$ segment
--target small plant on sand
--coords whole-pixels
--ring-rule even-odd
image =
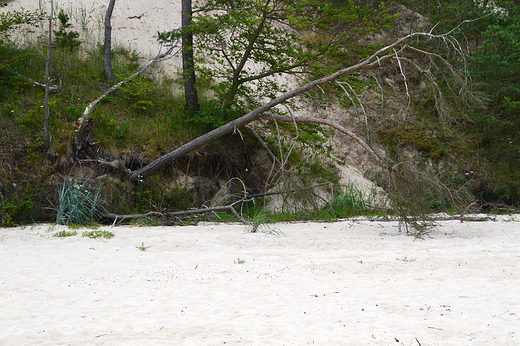
[[[238,259],[234,260],[234,263],[237,264],[242,264],[246,263],[246,260],[244,259],[236,258]]]
[[[411,258],[409,259],[406,257],[402,258],[403,259],[396,258],[396,260],[406,262],[412,262],[417,260],[415,259],[411,259]]]
[[[147,251],[145,250],[151,246],[144,246],[144,242],[142,242],[141,246],[136,246],[136,248],[142,251]]]
[[[107,230],[103,231],[86,231],[82,233],[83,238],[84,237],[88,237],[94,239],[103,237],[102,238],[108,239],[112,238],[115,234],[109,231],[105,231]]]
[[[269,222],[267,214],[262,211],[257,210],[252,217],[247,220],[248,223],[246,227],[246,230],[251,233],[262,232],[272,234],[280,235],[284,234],[280,230],[270,226],[268,223]]]
[[[58,232],[53,235],[53,237],[66,237],[78,235],[76,231],[68,231],[64,230],[59,232]]]

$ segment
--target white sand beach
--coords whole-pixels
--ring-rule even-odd
[[[116,234],[110,239],[81,237],[82,229],[73,237],[59,238],[51,236],[66,227],[44,224],[0,230],[0,345],[362,345],[520,345],[520,215],[503,217],[501,221],[473,222],[445,221],[424,241],[399,234],[396,222],[345,221],[330,223],[295,223],[274,225],[283,235],[248,233],[242,224],[215,224],[179,227],[101,227]],[[148,248],[144,251],[136,248],[143,245]]]

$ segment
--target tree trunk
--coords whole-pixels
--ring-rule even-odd
[[[115,4],[115,0],[110,0],[106,13],[105,20],[105,30],[104,53],[104,68],[105,78],[108,80],[113,80],[111,65],[111,30],[112,32],[111,19],[112,14]]]
[[[193,33],[191,32],[189,27],[192,19],[192,0],[182,0],[182,26],[183,30],[182,41],[182,48],[183,74],[186,105],[186,109],[190,115],[191,114],[198,112],[200,108],[196,86],[196,79],[194,67],[193,38]]]
[[[50,65],[52,33],[53,7],[53,0],[51,0],[51,10],[49,16],[49,30],[47,46],[46,66],[45,71],[45,83],[44,106],[44,113],[43,136],[43,144],[46,151],[50,145],[49,122],[50,113],[48,104],[49,102],[50,70]]]
[[[248,46],[243,55],[239,64],[233,72],[232,83],[231,87],[226,96],[223,105],[223,110],[229,110],[236,96],[241,83],[239,79],[242,72],[245,66],[262,31],[265,25],[267,18],[267,13],[264,11],[262,20],[254,32],[254,35],[249,39]],[[224,119],[228,120],[227,119],[226,114],[224,114]]]

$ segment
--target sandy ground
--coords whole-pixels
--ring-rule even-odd
[[[277,224],[273,227],[284,234],[247,233],[243,225],[216,224],[180,227],[102,227],[116,234],[112,239],[92,239],[78,235],[65,238],[51,237],[64,226],[40,225],[0,230],[0,345],[370,345],[520,345],[520,214],[494,222],[442,222],[430,239],[418,240],[399,234],[396,222],[354,222]]]

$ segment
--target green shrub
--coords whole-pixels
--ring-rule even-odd
[[[32,199],[33,195],[33,191],[29,182],[26,187],[26,188],[20,200],[18,193],[14,193],[11,199],[7,199],[0,202],[0,226],[11,227],[15,226],[13,219],[15,219],[19,216],[26,211],[30,211],[33,207]]]
[[[78,39],[79,37],[79,33],[75,31],[69,31],[65,30],[73,26],[69,22],[70,18],[68,14],[67,14],[61,9],[58,15],[59,23],[59,30],[54,32],[56,38],[56,42],[58,46],[63,48],[67,48],[71,50],[78,48],[81,43]]]

